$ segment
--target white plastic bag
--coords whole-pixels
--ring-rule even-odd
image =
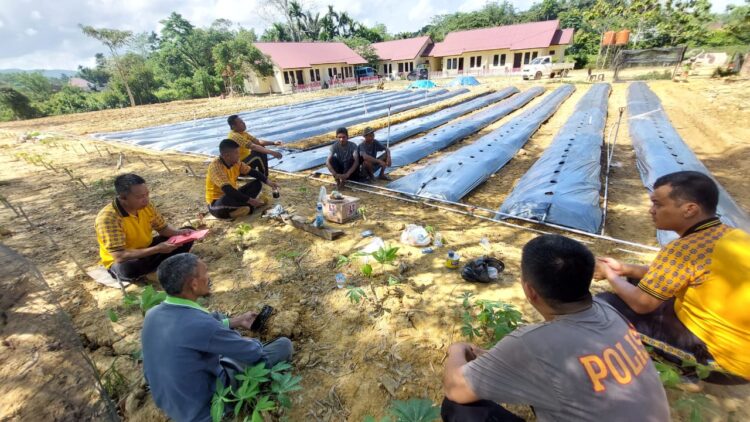
[[[401,243],[407,244],[413,246],[426,246],[431,243],[431,239],[424,227],[412,224],[408,224],[402,233],[400,239]]]

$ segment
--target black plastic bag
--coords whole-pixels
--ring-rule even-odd
[[[461,275],[464,280],[472,282],[489,283],[497,280],[505,267],[503,262],[493,257],[482,257],[469,262],[463,267]],[[488,267],[493,267],[497,272],[497,276],[494,278],[489,277]]]

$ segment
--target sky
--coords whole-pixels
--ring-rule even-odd
[[[0,0],[0,69],[14,68],[27,69],[59,69],[76,70],[78,65],[93,66],[96,52],[106,52],[101,44],[83,35],[77,24],[130,30],[137,32],[160,31],[159,22],[175,10],[196,26],[207,26],[217,18],[228,19],[247,28],[254,28],[259,36],[276,18],[263,0]],[[308,8],[323,11],[329,3],[338,11],[346,11],[355,19],[369,25],[383,22],[391,33],[417,30],[429,23],[431,17],[440,14],[478,10],[485,4],[486,0],[354,0],[301,0],[302,4]],[[723,12],[728,4],[741,4],[743,0],[716,0],[711,3],[713,12]],[[526,10],[535,1],[523,0],[510,0],[518,10]]]

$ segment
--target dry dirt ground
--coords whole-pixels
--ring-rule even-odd
[[[450,343],[464,339],[460,332],[460,294],[469,291],[479,298],[506,301],[518,307],[528,321],[539,321],[539,315],[526,303],[518,282],[520,247],[537,233],[419,204],[410,203],[366,192],[355,192],[366,209],[365,217],[340,226],[347,235],[333,243],[255,215],[242,220],[253,228],[243,235],[237,233],[237,223],[202,219],[204,158],[154,153],[95,142],[80,135],[189,119],[202,117],[273,105],[273,101],[302,101],[314,95],[252,99],[213,99],[58,117],[0,125],[0,193],[29,220],[7,208],[0,209],[0,241],[35,264],[46,283],[29,274],[29,264],[18,270],[19,258],[3,258],[0,334],[0,420],[77,420],[106,418],[106,402],[101,399],[94,373],[84,356],[93,363],[104,376],[121,417],[135,421],[166,421],[144,390],[138,354],[141,312],[123,307],[121,291],[96,284],[78,269],[95,265],[98,256],[92,221],[100,208],[112,198],[111,181],[116,174],[135,171],[148,181],[154,202],[172,224],[206,225],[211,234],[193,248],[208,264],[214,291],[206,306],[233,314],[270,304],[276,309],[263,340],[286,334],[295,342],[295,372],[302,377],[302,390],[295,397],[289,420],[360,421],[366,415],[382,416],[391,400],[424,397],[440,403],[440,380],[445,350]],[[652,82],[677,130],[743,209],[750,209],[750,183],[746,179],[750,154],[750,81],[696,79],[686,83]],[[638,177],[625,119],[619,133],[612,176],[607,235],[654,246],[654,231],[647,215],[648,197]],[[580,83],[572,96],[524,147],[525,151],[463,201],[494,210],[549,143],[590,85]],[[507,263],[499,283],[482,286],[463,283],[458,272],[443,267],[446,250],[455,249],[465,258],[485,254],[479,240],[488,237],[492,254]],[[361,277],[358,259],[336,269],[337,257],[358,251],[370,241],[359,236],[366,228],[400,250],[396,265],[374,266],[373,278]],[[709,403],[703,413],[707,420],[748,420],[750,388],[705,386]],[[311,217],[319,188],[326,180],[275,174],[282,187],[281,204]],[[408,223],[434,226],[444,236],[446,246],[429,255],[397,242],[402,229]],[[654,255],[648,249],[576,236],[595,252],[646,264]],[[334,276],[339,271],[346,273],[350,285],[362,287],[368,298],[355,305],[335,285]],[[615,84],[609,102],[608,129],[617,119],[617,109],[625,104],[626,84]],[[20,131],[55,132],[56,137],[40,141],[18,141]],[[532,84],[498,78],[482,81],[486,87],[502,87],[512,82],[523,90]],[[461,143],[467,143],[510,120],[511,115]],[[29,162],[36,155],[44,158],[53,169]],[[386,275],[398,276],[402,283],[389,287]],[[513,407],[521,416],[532,416],[527,408]],[[687,415],[675,410],[672,418],[685,421]],[[107,316],[110,310],[119,316],[115,323]],[[130,286],[127,291],[138,292],[142,286]],[[593,290],[602,291],[606,286],[596,283]],[[680,394],[670,393],[673,405]],[[550,90],[556,83],[543,82]],[[122,168],[117,168],[122,150]],[[199,177],[192,177],[188,165]]]

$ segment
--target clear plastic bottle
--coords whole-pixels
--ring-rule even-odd
[[[488,277],[493,280],[497,279],[498,275],[498,271],[497,268],[490,266],[488,266],[487,269]]]
[[[314,227],[319,228],[323,227],[324,223],[323,204],[322,202],[318,202],[316,208],[316,216],[313,225]]]
[[[443,238],[441,233],[437,232],[434,234],[433,241],[433,245],[438,248],[442,247],[443,245]]]
[[[324,203],[327,198],[327,191],[325,187],[326,186],[321,186],[319,193],[317,202],[322,204],[323,203]]]
[[[346,276],[342,273],[337,273],[335,277],[336,285],[338,289],[340,289],[344,287],[346,280]]]

